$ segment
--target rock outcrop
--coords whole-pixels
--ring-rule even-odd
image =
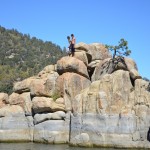
[[[105,47],[105,46],[99,43],[88,44],[84,43],[79,43],[75,45],[76,50],[74,56],[75,57],[67,56],[62,58],[54,65],[46,66],[37,76],[31,77],[19,82],[14,83],[13,92],[10,96],[6,93],[0,93],[0,142],[18,142],[29,141],[47,143],[69,143],[69,145],[91,147],[95,146],[104,147],[139,148],[150,148],[150,83],[142,79],[138,71],[135,61],[130,58],[117,57],[113,60],[110,53]]]
[[[118,70],[111,74],[106,74],[99,80],[92,82],[91,86],[75,97],[73,107],[73,113],[71,119],[71,138],[70,142],[74,145],[88,145],[92,146],[94,145],[114,147],[141,147],[150,146],[148,139],[147,141],[147,136],[149,128],[149,123],[150,119],[149,115],[150,108],[149,110],[150,102],[150,92],[146,91],[147,83],[141,79],[136,79],[134,87],[131,83],[130,76],[130,72],[122,70]],[[80,139],[83,133],[87,135],[89,140],[85,143],[81,143]]]

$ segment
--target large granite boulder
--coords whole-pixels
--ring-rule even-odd
[[[15,93],[13,93],[10,95],[8,100],[10,105],[14,105],[21,106],[23,109],[25,113],[25,115],[30,115],[31,117],[32,113],[32,104],[31,99],[30,92],[26,92],[21,94]]]
[[[30,87],[30,91],[32,96],[47,96],[51,97],[55,92],[56,86],[56,80],[58,77],[59,76],[58,73],[54,72],[52,73],[51,73],[48,75],[47,75],[46,79],[36,79],[31,82]]]
[[[35,114],[36,113],[50,112],[61,111],[65,111],[65,105],[63,104],[59,104],[54,102],[52,98],[42,97],[34,97],[32,101],[33,106],[32,107],[32,108]]]
[[[97,60],[102,60],[107,58],[111,58],[111,55],[108,50],[103,44],[97,43],[87,44],[82,42],[75,45],[76,52],[77,51],[85,51],[91,55],[92,56],[92,60],[90,61]]]
[[[15,82],[13,86],[13,91],[17,93],[29,92],[30,90],[30,85],[33,80],[35,80],[35,77],[31,77],[29,78],[22,80],[24,81]]]
[[[86,65],[80,60],[76,58],[72,57],[65,56],[67,57],[63,57],[58,61],[57,62],[57,72],[61,75],[64,73],[69,72],[73,72],[83,76],[87,78],[89,78],[89,75],[88,74]]]
[[[50,96],[49,89],[46,88],[46,81],[42,79],[36,79],[32,81],[30,87],[30,91],[32,96]]]
[[[40,74],[36,77],[35,75],[35,77],[31,77],[23,80],[24,81],[15,82],[13,88],[14,92],[17,93],[22,94],[20,93],[27,92],[31,92],[31,95],[34,96],[52,96],[55,92],[55,86],[57,77],[59,76],[57,72],[53,71],[51,71],[51,67],[53,68],[54,66],[53,65],[51,66],[52,65],[48,66],[44,69],[43,73],[38,73]]]
[[[82,90],[88,87],[91,83],[92,82],[88,79],[82,76],[75,73],[63,73],[62,75],[57,78],[57,82],[56,87],[59,94],[63,97],[64,97],[65,101],[66,110],[72,110],[72,109],[71,105],[72,101],[76,95],[80,93],[81,91]]]
[[[90,53],[92,56],[92,61],[95,60],[102,60],[107,58],[111,58],[111,55],[108,50],[103,44],[97,43],[93,43],[89,45],[90,47],[89,51],[87,52]]]
[[[21,94],[21,93],[26,92],[31,92],[31,95],[34,96],[52,96],[55,92],[55,86],[57,77],[59,76],[57,72],[52,71],[49,73],[47,73],[43,75],[41,72],[42,75],[38,75],[41,77],[36,77],[28,78],[22,81],[14,83],[14,87],[13,88],[14,92]]]
[[[88,52],[89,48],[90,49],[89,45],[83,42],[82,42],[75,44],[75,48],[77,51],[80,50]]]

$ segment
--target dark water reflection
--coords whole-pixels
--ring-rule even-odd
[[[111,148],[107,149],[109,148],[84,148],[74,147],[70,147],[67,145],[53,145],[47,144],[31,143],[0,143],[0,150],[116,150]],[[119,150],[124,150],[122,149],[116,149]]]

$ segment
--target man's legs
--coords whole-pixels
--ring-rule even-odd
[[[74,44],[71,44],[71,48],[72,58],[74,56],[75,48],[74,49]]]

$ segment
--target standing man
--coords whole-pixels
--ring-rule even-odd
[[[67,51],[69,57],[71,53],[71,41],[70,36],[67,36],[68,41],[69,45],[68,47],[69,51]]]
[[[71,40],[71,48],[72,58],[74,56],[75,48],[74,48],[76,41],[75,36],[74,38],[74,34],[71,34],[72,39]]]

